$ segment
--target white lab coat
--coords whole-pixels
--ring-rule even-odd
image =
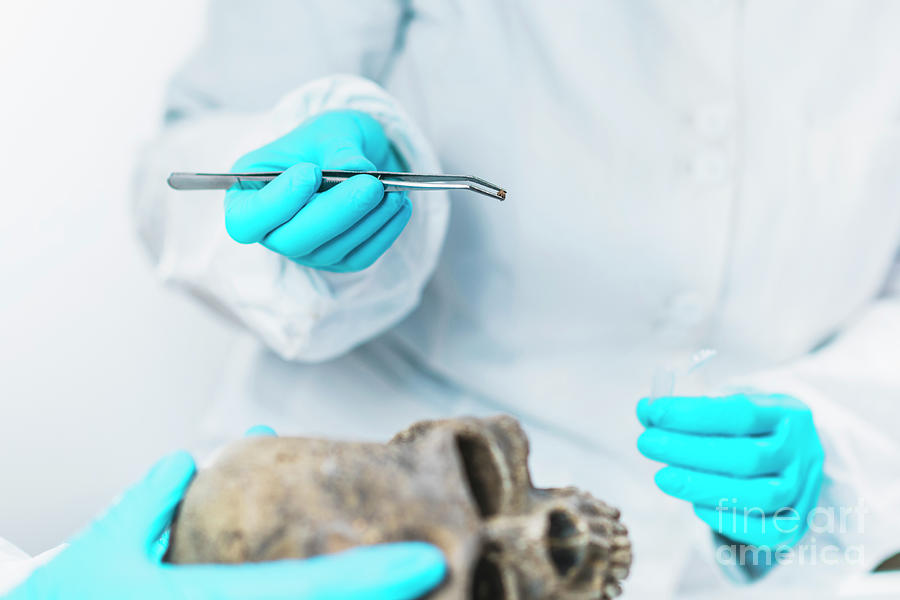
[[[323,2],[215,3],[207,39],[175,79],[169,108],[174,123],[148,148],[138,180],[136,211],[140,231],[163,280],[186,289],[246,326],[256,337],[237,347],[223,381],[220,406],[206,424],[211,433],[233,437],[245,426],[264,421],[286,433],[385,438],[414,419],[505,411],[522,417],[532,437],[533,472],[540,485],[575,483],[621,508],[635,546],[635,564],[625,594],[635,598],[718,593],[734,576],[714,566],[708,531],[686,504],[658,493],[651,478],[658,466],[637,455],[635,403],[648,392],[653,370],[705,346],[720,354],[703,372],[707,392],[742,387],[792,394],[811,406],[827,453],[822,508],[866,503],[865,523],[819,540],[864,547],[864,564],[781,566],[752,586],[729,590],[732,596],[833,589],[900,549],[900,440],[900,270],[892,274],[900,238],[900,2],[602,1]],[[305,269],[260,247],[234,244],[224,232],[220,193],[175,193],[164,187],[168,170],[226,169],[237,157],[323,110],[345,107],[369,111],[381,121],[414,170],[470,172],[508,186],[509,200],[502,204],[464,193],[413,195],[414,217],[399,241],[371,269],[357,274],[332,274]]]

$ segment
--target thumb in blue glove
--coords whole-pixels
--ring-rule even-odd
[[[15,600],[40,598],[104,599],[219,598],[326,598],[338,600],[353,598],[410,599],[419,597],[440,583],[444,577],[446,567],[439,549],[423,543],[410,543],[363,547],[341,553],[308,559],[237,565],[176,566],[160,562],[157,541],[169,525],[175,510],[195,472],[194,462],[188,453],[178,452],[161,460],[142,481],[125,493],[120,501],[49,563],[39,568],[7,597]]]
[[[240,158],[232,169],[236,172],[285,171],[264,187],[256,189],[231,188],[225,196],[225,225],[230,236],[240,243],[257,243],[302,265],[322,270],[340,272],[359,271],[373,264],[396,240],[411,217],[412,205],[405,194],[394,192],[385,194],[382,182],[369,175],[356,175],[326,191],[318,193],[322,169],[365,170],[402,170],[381,125],[367,114],[355,111],[333,111],[313,117],[288,134]]]
[[[651,402],[643,398],[637,406],[638,419],[648,429],[638,438],[638,448],[646,457],[669,465],[657,472],[656,483],[663,492],[692,503],[696,515],[718,533],[739,543],[768,547],[790,546],[797,542],[808,528],[808,515],[816,507],[823,476],[824,455],[809,408],[792,396],[767,394],[737,394],[723,397],[664,397]]]

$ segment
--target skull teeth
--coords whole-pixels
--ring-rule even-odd
[[[619,596],[622,592],[621,584],[620,586],[617,582],[612,582],[605,585],[603,589],[603,597],[609,599],[615,598]]]
[[[619,596],[623,590],[619,582],[628,576],[632,560],[631,544],[625,527],[619,520],[619,511],[585,493],[570,488],[557,491],[569,511],[578,516],[580,535],[565,540],[565,547],[576,549],[585,557],[578,568],[567,574],[563,585],[570,598],[597,598],[610,599]],[[556,540],[556,545],[560,544],[561,540]]]

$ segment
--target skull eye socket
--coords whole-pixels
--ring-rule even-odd
[[[566,512],[562,510],[553,510],[548,514],[547,533],[547,547],[550,558],[556,572],[561,576],[565,576],[582,562],[584,558],[584,545],[580,542],[581,534],[574,519]]]
[[[490,558],[491,553],[499,552],[498,548],[493,547],[489,544],[483,550],[473,572],[470,596],[471,600],[501,600],[507,597],[502,574],[500,568],[496,562]]]
[[[488,445],[485,440],[475,435],[461,434],[456,436],[456,444],[470,490],[482,517],[487,518],[497,514],[500,510],[503,488],[500,469],[496,463]]]

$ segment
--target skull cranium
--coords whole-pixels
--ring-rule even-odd
[[[190,486],[173,525],[168,560],[175,563],[232,563],[308,557],[364,544],[410,540],[429,541],[445,551],[451,576],[433,596],[438,599],[507,600],[612,598],[621,592],[619,581],[627,576],[631,561],[631,547],[617,510],[574,488],[539,489],[532,486],[528,469],[528,440],[517,422],[509,416],[484,419],[468,418],[417,423],[386,444],[341,442],[301,438],[249,438],[230,446],[213,466],[200,472]]]

